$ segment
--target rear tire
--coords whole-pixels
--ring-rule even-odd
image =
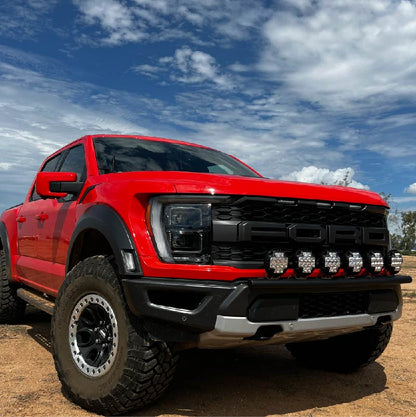
[[[373,362],[383,353],[389,342],[393,325],[392,327],[392,323],[376,326],[357,332],[333,337],[326,340],[322,340],[287,344],[286,346],[294,357],[310,367],[319,368],[332,371],[345,373],[352,372],[358,369],[366,366]]]
[[[15,286],[9,280],[7,272],[7,258],[4,250],[0,250],[0,323],[12,324],[20,322],[23,318],[26,306],[26,303],[17,296]]]
[[[101,256],[94,256],[79,263],[69,272],[60,290],[56,300],[51,329],[53,352],[56,367],[64,392],[68,398],[82,407],[100,414],[111,415],[123,414],[131,410],[146,406],[161,396],[171,382],[178,358],[166,343],[151,340],[139,324],[131,325],[135,318],[130,317],[122,293],[118,278],[108,258]]]

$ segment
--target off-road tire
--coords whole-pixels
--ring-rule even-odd
[[[117,275],[108,257],[94,256],[79,263],[69,272],[59,291],[52,320],[51,333],[54,360],[56,369],[63,388],[63,392],[70,400],[84,408],[104,415],[117,415],[146,406],[161,396],[172,380],[177,361],[177,356],[169,345],[163,342],[151,340],[141,327],[137,320],[129,314]],[[75,309],[86,295],[92,293],[97,294],[110,306],[117,321],[118,332],[117,339],[117,348],[111,365],[104,375],[94,376],[85,375],[76,364],[71,350],[70,325]]]
[[[325,340],[295,343],[287,344],[286,346],[293,356],[308,366],[337,372],[346,373],[355,371],[372,363],[383,353],[389,342],[392,332],[392,323],[382,325],[378,325],[358,332],[333,337]]]
[[[17,296],[15,286],[11,283],[9,281],[7,273],[7,258],[4,250],[0,250],[0,323],[14,324],[19,322],[23,319],[26,303]]]

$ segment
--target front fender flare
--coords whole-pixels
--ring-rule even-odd
[[[73,253],[74,245],[82,232],[91,229],[100,232],[108,242],[111,248],[118,266],[120,275],[125,276],[138,276],[142,275],[142,270],[136,248],[127,226],[115,210],[106,205],[94,205],[85,211],[78,221],[74,230],[69,246],[66,265],[66,272],[68,272],[68,268],[71,263],[71,258]],[[127,251],[133,254],[136,267],[136,271],[127,271],[125,268],[122,255],[122,251]]]

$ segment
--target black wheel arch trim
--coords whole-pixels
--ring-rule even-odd
[[[74,245],[81,233],[89,229],[100,232],[108,242],[115,257],[120,276],[142,276],[142,271],[140,261],[134,242],[128,229],[124,222],[116,211],[110,207],[105,205],[94,205],[85,211],[78,221],[72,235],[68,250],[66,266],[67,273],[72,258]],[[129,271],[125,269],[122,255],[122,251],[127,251],[133,254],[135,264],[136,268],[135,271]]]
[[[9,282],[13,281],[12,277],[11,268],[11,262],[10,247],[8,235],[7,231],[7,227],[3,221],[1,221],[0,224],[0,237],[2,244],[4,252],[5,252],[7,264],[6,271],[8,278]]]

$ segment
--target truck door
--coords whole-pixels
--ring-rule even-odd
[[[39,229],[43,226],[43,222],[41,214],[44,210],[46,202],[37,193],[34,185],[29,196],[21,208],[16,219],[18,224],[17,229],[18,257],[16,264],[18,275],[22,278],[31,282],[35,282],[42,281],[42,276],[39,260],[38,242],[39,236]],[[59,163],[62,154],[59,154],[46,161],[41,171],[45,172],[53,172]]]
[[[37,240],[38,240],[36,215],[39,211],[39,201],[29,201],[22,205],[17,218],[18,242],[18,255],[23,257],[32,258],[37,258]]]
[[[65,276],[65,267],[68,249],[73,230],[74,230],[76,221],[76,208],[78,195],[69,194],[63,198],[51,198],[44,200],[45,204],[42,207],[42,212],[38,215],[42,217],[43,221],[38,223],[38,258],[45,262],[44,279],[47,283],[49,288],[57,291],[59,288]],[[86,165],[85,160],[84,145],[80,144],[65,151],[61,161],[55,170],[62,172],[76,172],[78,182],[85,182],[86,176]]]

